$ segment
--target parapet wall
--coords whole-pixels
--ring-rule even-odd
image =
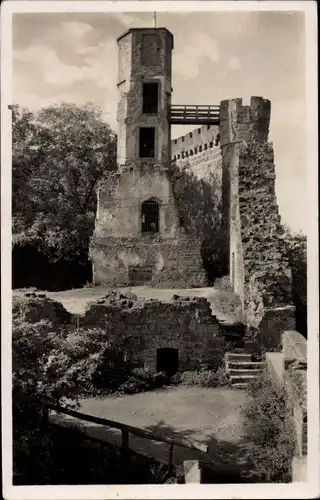
[[[193,156],[206,150],[218,146],[219,142],[219,126],[211,125],[204,125],[178,138],[171,141],[171,156],[173,160],[181,159]]]

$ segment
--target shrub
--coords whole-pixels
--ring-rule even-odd
[[[229,384],[229,379],[225,371],[221,367],[216,371],[211,370],[189,371],[185,371],[180,374],[176,374],[171,380],[171,384],[180,384],[186,386],[211,387],[215,387],[224,386]]]
[[[50,372],[50,356],[53,351],[58,349],[61,342],[61,338],[58,333],[53,331],[51,323],[44,321],[32,324],[26,323],[18,319],[13,321],[12,342],[12,379],[13,385],[12,390],[13,432],[13,476],[21,481],[28,481],[35,477],[40,477],[45,481],[47,472],[50,466],[50,436],[48,432],[44,409],[46,403],[61,404],[68,398],[76,399],[78,391],[77,385],[72,383],[60,383],[67,367],[66,358],[60,354],[54,372]]]
[[[167,383],[167,375],[161,372],[155,373],[147,368],[134,368],[131,374],[124,383],[119,386],[119,390],[117,392],[129,393],[131,394],[155,389],[161,387]]]
[[[247,458],[251,461],[255,469],[255,473],[264,481],[269,482],[289,482],[291,479],[291,466],[294,450],[294,438],[292,428],[292,420],[287,416],[286,403],[286,396],[284,388],[274,386],[266,372],[263,372],[260,377],[250,384],[249,389],[253,398],[243,410],[244,422],[245,431],[250,444],[247,454]]]

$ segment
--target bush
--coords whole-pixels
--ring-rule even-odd
[[[188,386],[209,387],[217,387],[224,386],[229,384],[229,379],[225,371],[221,367],[217,371],[209,370],[191,371],[187,371],[174,375],[171,379],[171,384],[178,385]]]
[[[133,393],[143,392],[161,387],[167,383],[167,375],[161,372],[155,373],[147,368],[133,368],[132,373],[124,383],[119,386],[119,390],[116,392],[120,392],[128,394],[135,394]]]
[[[78,391],[77,385],[69,381],[63,381],[63,375],[67,367],[65,356],[60,355],[56,364],[54,372],[50,371],[50,357],[52,352],[59,349],[61,338],[58,333],[53,331],[51,323],[44,321],[32,324],[26,323],[19,318],[13,320],[12,343],[12,380],[13,384],[12,391],[13,433],[13,477],[22,481],[30,481],[35,477],[41,477],[46,480],[51,458],[48,452],[50,448],[50,433],[48,433],[46,415],[44,410],[46,403],[58,404],[66,403],[66,398],[76,399]]]
[[[287,414],[286,405],[286,396],[284,388],[275,387],[265,371],[261,376],[249,385],[249,389],[253,398],[243,410],[245,432],[250,443],[247,457],[251,462],[255,468],[255,472],[263,481],[270,482],[289,482],[291,479],[291,466],[294,450],[294,439],[292,426],[292,422]]]

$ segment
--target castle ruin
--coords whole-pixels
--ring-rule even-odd
[[[96,223],[90,249],[95,284],[125,286],[146,284],[165,288],[205,286],[209,283],[205,268],[205,251],[208,246],[213,258],[219,253],[234,290],[239,295],[245,312],[247,326],[268,332],[271,323],[277,331],[294,328],[290,270],[281,253],[281,222],[275,192],[275,172],[273,146],[268,140],[271,106],[269,101],[261,97],[252,97],[249,106],[244,106],[241,99],[224,100],[218,106],[171,105],[173,35],[165,28],[137,28],[129,30],[118,38],[119,58],[118,91],[118,170],[99,185]],[[196,125],[195,131],[171,141],[171,126],[176,124]]]

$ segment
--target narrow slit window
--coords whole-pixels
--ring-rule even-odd
[[[158,112],[158,83],[144,83],[143,86],[143,113],[148,114],[157,114]]]
[[[142,127],[144,128],[140,128],[139,147],[139,157],[142,158],[154,158],[155,156],[155,128],[153,127]]]
[[[152,200],[148,200],[143,202],[141,208],[141,229],[142,233],[159,233],[159,205],[157,201]]]

